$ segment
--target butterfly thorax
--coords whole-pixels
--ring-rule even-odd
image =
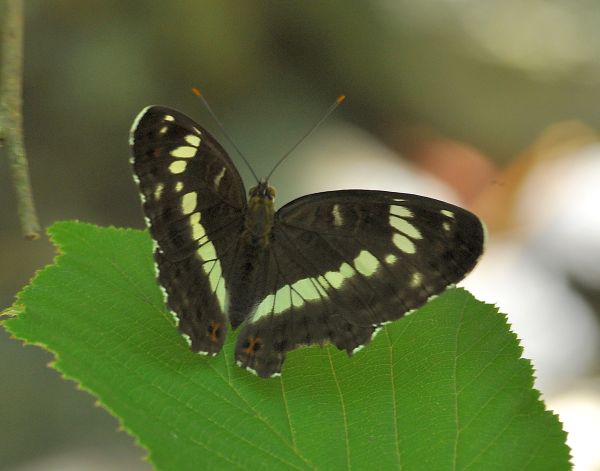
[[[262,248],[266,248],[270,242],[275,212],[274,207],[275,189],[269,186],[267,182],[263,180],[249,191],[248,210],[246,216],[243,236],[247,242],[253,245],[257,245]]]

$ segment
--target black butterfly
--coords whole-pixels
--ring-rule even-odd
[[[142,196],[144,213],[155,245],[155,257],[159,281],[182,334],[189,340],[191,351],[214,356],[222,349],[229,323],[234,329],[241,325],[235,352],[237,364],[267,378],[280,372],[287,352],[304,345],[330,342],[350,355],[369,342],[383,324],[401,317],[463,278],[475,265],[483,250],[484,230],[481,221],[471,213],[451,204],[420,196],[379,191],[344,190],[311,194],[297,199],[274,211],[275,190],[264,179],[250,190],[248,199],[238,171],[223,148],[207,131],[179,111],[153,105],[142,110],[133,124],[130,140],[134,173]]]

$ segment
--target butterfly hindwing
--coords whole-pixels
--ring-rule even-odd
[[[483,249],[484,229],[479,219],[464,209],[436,200],[415,195],[361,190],[347,190],[313,194],[298,199],[279,209],[273,231],[269,265],[270,280],[238,337],[236,357],[240,364],[255,371],[262,377],[278,373],[287,352],[301,345],[330,342],[350,354],[370,341],[374,333],[382,324],[399,318],[461,279],[473,268]]]
[[[160,285],[166,294],[168,307],[177,315],[180,330],[190,341],[192,351],[214,354],[221,350],[226,334],[228,321],[226,313],[227,277],[231,269],[246,208],[245,190],[238,172],[224,150],[209,133],[183,114],[165,107],[152,106],[142,110],[134,122],[130,137],[133,169],[142,198],[145,217],[155,244],[155,257]]]

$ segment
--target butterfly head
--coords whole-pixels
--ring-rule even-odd
[[[258,181],[258,184],[250,189],[249,194],[250,200],[253,201],[261,200],[263,203],[269,201],[273,203],[276,195],[276,191],[273,187],[269,186],[268,181],[265,179]]]

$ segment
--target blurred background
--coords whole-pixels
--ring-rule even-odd
[[[164,104],[189,114],[224,141],[213,120],[189,90],[197,84],[259,175],[264,175],[341,93],[348,101],[277,172],[272,182],[277,188],[279,206],[304,193],[342,188],[366,188],[418,193],[451,201],[477,213],[488,225],[491,240],[480,266],[462,283],[479,298],[505,311],[536,371],[536,385],[567,428],[577,470],[600,470],[600,243],[600,27],[600,4],[594,1],[501,0],[395,0],[304,2],[209,0],[196,1],[27,1],[24,88],[26,142],[36,203],[44,227],[57,220],[78,219],[98,224],[143,228],[143,220],[128,161],[128,132],[134,116],[148,104]],[[46,366],[52,356],[37,348],[23,346],[0,329],[0,470],[148,470],[142,452],[94,400]],[[22,240],[6,160],[0,158],[0,308],[8,307],[19,289],[56,254],[46,237],[33,243]],[[237,156],[233,155],[248,186],[253,180]]]

